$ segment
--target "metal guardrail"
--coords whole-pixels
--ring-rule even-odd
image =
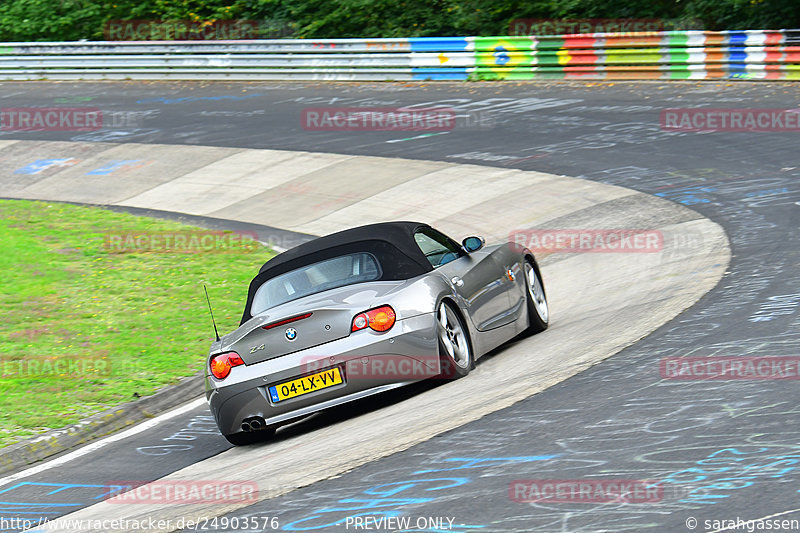
[[[696,31],[675,31],[632,33],[605,33],[528,37],[457,37],[390,39],[338,39],[316,40],[292,39],[237,41],[83,42],[0,43],[0,80],[147,79],[314,80],[449,80],[616,79],[743,79],[800,80],[800,30],[748,30],[716,32]]]

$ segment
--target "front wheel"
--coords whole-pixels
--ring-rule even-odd
[[[437,313],[437,325],[439,341],[439,349],[442,373],[438,376],[447,379],[456,379],[466,376],[470,371],[473,365],[473,357],[467,331],[459,314],[447,303],[441,301]]]
[[[524,268],[526,287],[526,292],[529,321],[529,326],[525,333],[530,334],[535,334],[545,330],[549,324],[549,307],[547,302],[545,290],[537,269],[532,263],[526,262]]]

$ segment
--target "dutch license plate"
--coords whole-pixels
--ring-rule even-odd
[[[270,398],[274,402],[278,402],[343,383],[340,369],[336,367],[331,369],[269,387]]]

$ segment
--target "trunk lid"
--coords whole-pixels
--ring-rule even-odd
[[[239,354],[246,364],[253,364],[328,343],[349,336],[354,315],[377,305],[388,303],[384,298],[403,284],[403,282],[371,282],[367,284],[343,287],[304,297],[275,307],[255,316],[223,339],[223,345]]]

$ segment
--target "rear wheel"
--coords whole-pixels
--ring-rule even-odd
[[[440,377],[447,379],[456,379],[468,375],[473,365],[473,357],[468,335],[466,328],[459,314],[447,302],[441,302],[437,312],[437,323],[441,369]]]
[[[244,431],[223,436],[231,443],[236,446],[239,446],[255,444],[266,441],[275,434],[277,428],[267,428],[267,429],[256,431],[244,432]]]
[[[549,307],[546,298],[546,293],[537,268],[530,262],[526,262],[524,266],[529,320],[529,326],[525,333],[530,334],[534,334],[546,330],[549,324]]]

